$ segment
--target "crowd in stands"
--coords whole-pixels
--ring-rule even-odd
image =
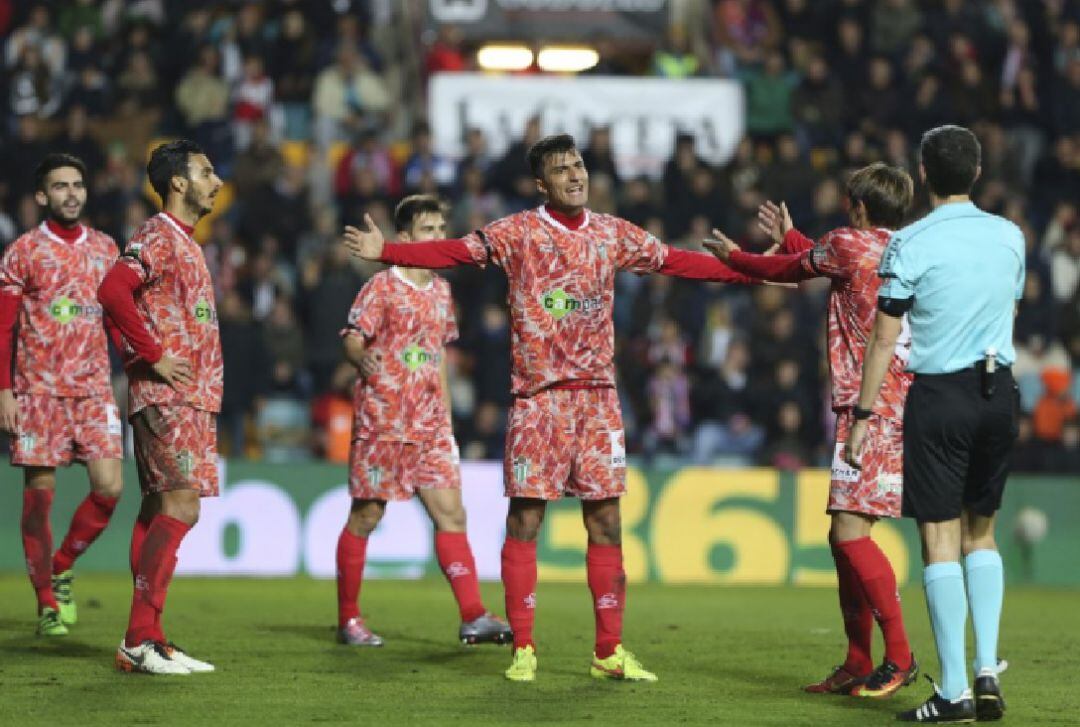
[[[216,287],[227,378],[221,423],[224,452],[273,460],[347,457],[353,370],[343,361],[339,333],[354,295],[378,266],[357,264],[336,241],[340,227],[369,213],[390,236],[392,207],[405,193],[438,193],[450,203],[451,234],[463,234],[501,215],[540,203],[523,151],[546,130],[534,118],[505,153],[493,155],[481,131],[470,131],[463,159],[444,158],[433,147],[423,92],[430,73],[474,70],[474,50],[454,27],[430,28],[413,4],[371,0],[240,2],[193,0],[69,0],[45,3],[0,0],[0,246],[38,222],[31,171],[47,150],[75,152],[91,169],[89,221],[124,243],[157,206],[142,169],[154,140],[184,135],[202,144],[229,185],[212,217],[199,228]],[[879,159],[916,171],[920,132],[944,122],[973,127],[983,144],[982,177],[975,191],[976,204],[1020,224],[1028,242],[1027,279],[1016,323],[1021,407],[1016,467],[1028,471],[1080,472],[1080,3],[1072,0],[675,0],[670,32],[650,50],[604,41],[597,73],[734,79],[745,86],[747,135],[728,164],[715,168],[700,159],[692,136],[680,135],[659,179],[620,175],[608,129],[599,126],[579,142],[591,174],[591,208],[621,215],[670,243],[693,247],[718,226],[748,249],[765,248],[753,214],[763,199],[785,200],[799,229],[814,237],[845,223],[843,181],[849,170]],[[625,274],[618,278],[615,314],[620,385],[630,452],[652,461],[754,463],[790,469],[829,464],[832,429],[823,341],[825,280],[795,289],[720,286]],[[449,271],[462,337],[448,354],[456,434],[465,457],[501,459],[509,384],[509,336],[504,279],[498,270]],[[927,210],[920,195],[912,219]]]

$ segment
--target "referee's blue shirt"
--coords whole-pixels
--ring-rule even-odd
[[[1013,328],[1015,304],[1022,296],[1025,278],[1025,247],[1023,233],[1013,222],[981,210],[969,201],[942,205],[918,221],[894,233],[883,254],[879,270],[882,281],[878,297],[904,300],[914,298],[909,314],[912,344],[907,370],[922,374],[952,373],[969,367],[983,358],[990,347],[996,350],[997,363],[1010,366],[1014,361]]]

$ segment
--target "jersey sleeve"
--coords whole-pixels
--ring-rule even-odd
[[[649,232],[627,221],[620,219],[617,224],[617,246],[615,256],[615,264],[620,269],[638,273],[647,273],[659,271],[664,264],[667,254],[667,247]]]
[[[807,270],[815,275],[838,279],[847,279],[851,277],[853,266],[853,239],[849,236],[834,231],[827,234],[818,241],[803,258],[803,264]]]
[[[915,285],[918,274],[910,245],[904,245],[902,238],[897,234],[893,234],[883,252],[878,272],[882,279],[882,283],[878,293],[879,298],[906,300],[912,298],[915,293]]]
[[[515,215],[497,220],[480,229],[464,236],[463,240],[477,266],[485,268],[490,262],[507,271],[512,263],[512,252],[515,246],[514,241],[523,237],[515,218],[519,216]]]
[[[141,236],[136,236],[130,241],[118,260],[138,274],[144,285],[151,283],[162,277],[167,270],[172,253],[172,246],[164,235],[152,233]]]
[[[8,247],[0,261],[0,294],[15,296],[20,296],[29,291],[32,285],[29,262],[26,258],[25,246],[15,243]]]
[[[369,340],[375,338],[376,334],[382,323],[384,307],[383,287],[380,276],[375,276],[364,285],[358,294],[349,312],[346,326],[341,332],[341,336],[359,335]]]
[[[454,302],[449,284],[444,281],[443,286],[443,297],[446,313],[445,318],[444,331],[442,339],[443,344],[447,345],[459,339],[459,331],[456,320]]]

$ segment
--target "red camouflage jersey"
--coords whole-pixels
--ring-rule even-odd
[[[45,394],[56,397],[81,397],[111,394],[107,340],[102,319],[102,309],[97,300],[97,288],[119,254],[117,245],[109,235],[84,226],[78,238],[72,243],[64,241],[51,232],[44,223],[16,239],[5,251],[0,266],[0,293],[21,296],[15,373],[13,387],[15,392]]]
[[[477,266],[493,262],[505,271],[509,285],[508,302],[511,316],[512,392],[518,396],[528,396],[560,382],[578,381],[615,386],[613,305],[615,273],[621,269],[641,273],[658,271],[664,263],[668,248],[650,233],[616,216],[585,211],[585,221],[574,231],[553,218],[543,206],[503,218],[463,238]]]
[[[457,339],[458,335],[449,283],[437,275],[425,286],[419,287],[404,277],[398,268],[394,267],[374,275],[362,288],[349,311],[347,324],[341,335],[362,335],[367,343],[367,350],[381,354],[380,371],[366,380],[358,378],[354,390],[354,437],[411,442],[428,442],[438,434],[451,430],[450,414],[445,405],[440,371],[445,345]]]
[[[143,283],[134,296],[137,309],[161,345],[165,355],[184,360],[191,364],[193,384],[174,389],[162,381],[144,364],[129,366],[129,416],[150,405],[186,405],[202,410],[219,413],[223,386],[223,366],[213,286],[202,250],[196,241],[163,212],[147,221],[134,235],[119,261],[139,275]]]
[[[892,233],[884,228],[860,229],[845,227],[828,232],[802,259],[802,264],[809,274],[829,277],[832,283],[828,300],[828,342],[832,389],[832,405],[835,410],[854,407],[858,400],[866,345],[876,317],[878,292],[881,282],[877,272],[881,256]],[[904,371],[910,351],[910,332],[904,316],[902,331],[886,377],[873,407],[873,412],[890,419],[902,419],[904,403],[914,376]]]

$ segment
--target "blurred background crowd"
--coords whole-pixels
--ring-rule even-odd
[[[546,129],[534,118],[505,154],[491,154],[482,131],[468,133],[466,157],[450,160],[434,151],[426,113],[425,84],[432,73],[475,70],[475,50],[453,26],[434,26],[419,0],[279,0],[259,3],[194,0],[0,0],[0,246],[38,222],[31,171],[47,150],[80,155],[91,171],[88,219],[123,244],[158,205],[143,178],[147,148],[157,139],[183,135],[202,143],[229,186],[200,232],[216,283],[226,370],[226,393],[220,428],[224,453],[279,461],[319,456],[340,462],[347,456],[353,371],[342,359],[339,331],[359,286],[380,267],[355,264],[335,241],[340,226],[369,212],[389,235],[392,206],[408,192],[438,193],[450,203],[451,234],[463,234],[499,216],[539,204],[523,152]],[[786,200],[797,226],[813,237],[845,223],[843,184],[847,171],[878,159],[918,172],[914,155],[921,132],[942,122],[969,125],[983,142],[983,175],[974,195],[979,206],[1015,221],[1026,233],[1028,277],[1016,324],[1022,409],[1015,465],[1022,471],[1080,472],[1080,3],[1070,0],[675,0],[668,35],[648,44],[595,39],[601,61],[589,74],[731,78],[745,86],[747,134],[730,163],[717,168],[702,161],[692,136],[679,135],[660,178],[624,178],[613,161],[610,130],[599,126],[579,142],[591,174],[591,208],[621,215],[671,243],[691,247],[718,226],[751,250],[765,247],[752,216],[763,199]],[[620,383],[630,452],[653,461],[771,465],[791,469],[829,464],[832,430],[824,340],[826,281],[804,284],[799,289],[727,287],[624,274],[619,277],[615,315]],[[509,330],[500,271],[450,270],[462,337],[449,354],[456,434],[465,457],[501,459],[509,392]],[[922,196],[913,217],[927,210]]]

